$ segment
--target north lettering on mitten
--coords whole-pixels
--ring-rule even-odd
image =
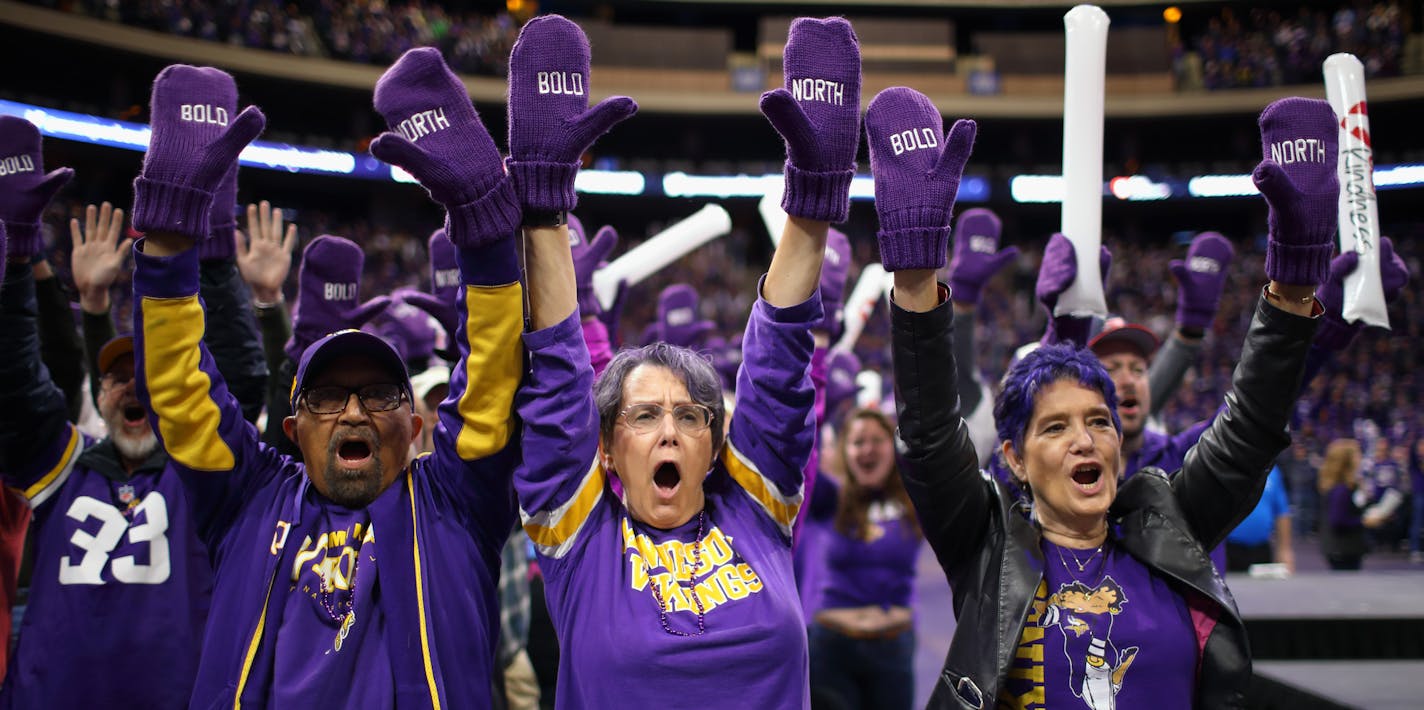
[[[404,137],[413,142],[417,141],[421,138],[450,127],[450,123],[446,117],[443,106],[417,113],[399,123],[397,129]]]
[[[838,82],[815,78],[792,79],[790,85],[795,101],[815,101],[837,106],[844,105],[845,86],[843,82]]]
[[[1319,139],[1311,138],[1299,138],[1277,142],[1271,144],[1271,156],[1273,161],[1281,165],[1311,162],[1324,164],[1327,160],[1325,143]]]

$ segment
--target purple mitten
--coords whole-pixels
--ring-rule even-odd
[[[999,251],[998,247],[1002,228],[1000,219],[990,209],[975,208],[963,212],[959,218],[955,229],[954,252],[950,265],[951,276],[949,280],[953,301],[977,305],[984,287],[993,276],[1018,255],[1018,247],[1010,246]]]
[[[358,301],[364,254],[357,244],[339,236],[323,235],[311,241],[304,250],[298,275],[298,294],[292,309],[292,335],[285,347],[288,356],[298,362],[307,346],[328,334],[343,329],[358,328],[384,310],[390,301],[388,296],[376,297],[363,304]]]
[[[506,175],[498,149],[476,112],[462,83],[447,66],[437,49],[425,47],[407,51],[377,82],[373,104],[391,129],[377,137],[369,146],[372,156],[408,171],[447,212],[447,232],[452,243],[464,247],[479,246],[512,237],[522,218],[513,185]]]
[[[235,247],[234,234],[236,226],[238,164],[234,164],[215,191],[212,210],[210,214],[210,238],[198,242],[197,247],[200,260],[207,261],[227,261],[235,258]]]
[[[3,276],[7,263],[7,233],[3,221],[0,221],[0,282],[3,282]]]
[[[376,333],[394,344],[399,341],[398,349],[407,362],[424,365],[436,351],[437,335],[431,314],[409,302],[410,297],[429,296],[419,290],[411,288],[401,288],[392,293],[388,308],[371,322],[376,324]]]
[[[199,241],[209,238],[214,192],[235,167],[239,153],[265,128],[265,118],[257,107],[249,107],[236,116],[237,92],[233,77],[216,68],[173,65],[162,70],[154,81],[150,106],[151,138],[140,175],[134,182],[135,194],[131,225],[139,232],[162,231],[175,232]]]
[[[843,331],[844,298],[851,262],[851,248],[847,236],[838,230],[831,228],[828,233],[820,280],[819,290],[824,314],[821,323],[813,328],[825,331],[832,342],[838,340]]]
[[[603,312],[593,285],[594,275],[598,269],[605,265],[607,257],[618,244],[618,235],[611,226],[605,226],[599,230],[592,240],[588,240],[580,224],[577,230],[573,229],[573,220],[571,216],[569,233],[572,246],[579,312],[582,318],[599,316]]]
[[[712,363],[721,378],[725,392],[731,393],[735,391],[737,375],[743,360],[743,353],[741,345],[742,334],[738,333],[733,339],[719,343],[709,343]]]
[[[1200,331],[1210,328],[1218,309],[1225,284],[1229,267],[1234,258],[1234,249],[1229,241],[1217,232],[1203,232],[1194,238],[1189,247],[1186,260],[1174,260],[1169,263],[1169,269],[1178,282],[1178,295],[1176,317],[1177,328]]]
[[[509,169],[524,209],[535,212],[572,211],[577,200],[574,184],[582,156],[598,138],[637,111],[636,102],[625,96],[611,97],[588,109],[590,52],[587,39],[578,25],[560,15],[536,16],[523,26],[509,56],[508,113]]]
[[[1077,279],[1076,255],[1072,243],[1060,233],[1054,233],[1045,248],[1035,287],[1036,298],[1045,308],[1049,317],[1048,327],[1041,340],[1043,344],[1062,342],[1072,342],[1085,347],[1093,319],[1053,315],[1058,298]],[[1100,250],[1100,273],[1105,289],[1112,261],[1111,254],[1105,245]]]
[[[656,340],[685,347],[694,347],[700,344],[702,337],[715,328],[714,324],[710,321],[698,319],[699,298],[692,286],[684,284],[676,284],[665,288],[659,296],[658,317],[655,333]]]
[[[427,312],[437,320],[446,334],[446,341],[454,343],[458,321],[457,300],[460,296],[462,284],[456,258],[456,251],[443,228],[432,233],[428,241],[431,281],[429,294],[412,289],[403,294],[403,302]]]
[[[1348,347],[1365,325],[1361,322],[1350,323],[1343,320],[1343,287],[1345,278],[1353,272],[1358,264],[1358,255],[1352,251],[1346,251],[1332,260],[1326,282],[1322,284],[1317,294],[1324,310],[1314,341],[1315,345],[1329,351],[1339,351]],[[1409,280],[1408,267],[1400,256],[1394,251],[1391,239],[1382,236],[1380,243],[1380,272],[1383,294],[1387,303],[1394,301]]]
[[[622,345],[621,331],[621,318],[629,290],[626,280],[620,280],[617,285],[614,298],[610,307],[603,310],[599,317],[605,326],[610,342],[615,349]]]
[[[1253,180],[1269,205],[1269,237],[1265,267],[1268,278],[1284,284],[1299,285],[1320,285],[1327,277],[1337,223],[1339,186],[1336,173],[1338,141],[1336,116],[1326,101],[1293,97],[1272,102],[1261,114],[1259,121],[1264,159],[1253,172]]]
[[[843,402],[854,400],[858,391],[856,378],[861,368],[860,360],[850,351],[832,350],[827,360],[826,397],[826,413],[828,417],[834,416]]]
[[[942,134],[942,119],[931,101],[921,93],[905,87],[893,87],[880,92],[870,104],[865,118],[880,227],[878,236],[882,265],[890,272],[902,269],[938,269],[946,263],[950,217],[964,166],[970,154],[976,131],[976,122],[967,119],[957,120],[947,137]]]
[[[849,22],[842,18],[815,19],[799,18],[791,24],[783,58],[784,86],[762,95],[759,108],[786,143],[785,186],[782,207],[789,215],[826,222],[843,222],[848,217],[849,191],[854,172],[860,134],[860,113],[861,61],[857,39]]]
[[[48,174],[43,173],[42,139],[38,128],[24,119],[13,116],[0,116],[0,222],[3,222],[8,235],[10,256],[21,257],[34,256],[42,250],[41,217],[46,207],[56,194],[74,175],[70,168],[60,168]]]

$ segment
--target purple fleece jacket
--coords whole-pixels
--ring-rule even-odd
[[[434,454],[414,460],[366,510],[380,544],[380,613],[385,633],[360,636],[390,649],[393,698],[363,698],[362,703],[407,708],[488,706],[499,620],[495,590],[502,546],[514,521],[510,479],[517,458],[511,410],[521,370],[522,293],[514,278],[491,280],[490,264],[514,262],[470,249],[459,254],[464,287],[457,340],[461,355],[481,367],[452,369],[449,397],[439,406]],[[288,598],[294,591],[286,576],[296,567],[303,535],[318,522],[311,512],[313,496],[304,466],[259,442],[256,430],[243,418],[200,338],[204,330],[196,249],[162,259],[141,253],[142,241],[135,248],[135,320],[137,388],[171,457],[180,468],[200,533],[209,546],[216,571],[212,605],[224,621],[207,626],[191,706],[267,707],[274,687],[291,686],[300,670],[274,663]],[[349,645],[351,675],[366,672],[356,660],[367,655]]]

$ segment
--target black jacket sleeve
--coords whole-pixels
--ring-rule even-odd
[[[56,276],[35,281],[35,287],[39,318],[41,357],[56,385],[64,394],[69,420],[78,423],[83,399],[83,381],[85,374],[83,347],[73,321],[69,299]]]
[[[229,390],[238,401],[245,419],[250,422],[256,421],[264,405],[268,379],[268,370],[254,317],[250,294],[233,261],[215,260],[202,262],[200,272],[200,294],[207,314],[204,340]]]
[[[926,537],[947,575],[974,557],[989,525],[991,500],[988,485],[979,472],[977,456],[961,415],[953,341],[953,318],[949,301],[926,313],[912,313],[892,304],[892,347],[894,388],[898,417],[898,434],[903,456],[902,477]]]
[[[1193,533],[1206,549],[1215,548],[1236,525],[1249,514],[1260,498],[1273,461],[1290,443],[1288,424],[1300,389],[1307,356],[1319,320],[1287,313],[1260,298],[1223,408],[1185,458],[1182,470],[1170,483]]]
[[[292,335],[289,311],[283,303],[273,307],[256,309],[258,323],[260,327],[266,360],[270,373],[266,396],[268,421],[261,440],[281,452],[298,460],[303,459],[300,450],[286,435],[282,427],[282,420],[291,414],[290,397],[296,366],[286,353],[284,345]]]
[[[103,315],[84,312],[82,316],[82,326],[84,350],[84,363],[89,375],[91,397],[96,403],[100,387],[100,379],[103,375],[98,370],[97,357],[103,345],[116,336],[116,328],[110,313],[106,311]]]
[[[33,274],[29,263],[8,264],[0,292],[0,381],[0,471],[13,472],[22,469],[38,457],[68,425],[65,397],[52,380],[41,358],[37,320],[38,312]]]

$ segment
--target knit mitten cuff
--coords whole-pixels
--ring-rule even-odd
[[[1332,240],[1327,240],[1323,243],[1300,245],[1286,244],[1273,239],[1268,242],[1265,267],[1268,278],[1279,283],[1294,285],[1310,285],[1314,286],[1324,283],[1327,278],[1334,245]]]
[[[1216,314],[1216,308],[1188,307],[1183,300],[1179,300],[1175,316],[1177,327],[1185,329],[1194,329],[1204,331],[1210,329]]]
[[[199,242],[207,239],[209,231],[209,217],[214,196],[212,192],[187,186],[156,181],[140,176],[134,182],[135,195],[133,207],[132,222],[134,229],[141,232],[163,231],[181,234]]]
[[[486,194],[470,202],[458,205],[447,206],[447,234],[453,244],[459,247],[476,247],[509,237],[516,231],[520,223],[522,214],[513,183],[509,177],[505,175]]]
[[[949,282],[952,298],[955,302],[973,305],[978,305],[983,284],[975,281],[955,279],[952,273]]]
[[[8,252],[10,257],[31,257],[41,252],[43,248],[43,242],[41,226],[38,222],[30,223],[5,220],[4,225],[4,231],[5,239],[8,243]],[[0,248],[0,254],[5,251]]]
[[[882,265],[888,273],[904,269],[939,269],[946,264],[950,227],[946,225],[941,227],[925,228],[910,228],[891,231],[882,230],[878,234],[878,239]]]
[[[806,219],[836,223],[844,222],[848,218],[849,192],[855,173],[853,168],[841,171],[815,172],[797,168],[788,161],[785,165],[785,190],[781,206],[787,214]]]
[[[234,237],[236,225],[233,221],[223,225],[211,225],[208,239],[200,240],[196,246],[200,261],[227,261],[235,258],[235,246]]]
[[[570,211],[576,207],[577,201],[575,182],[580,166],[576,163],[569,163],[534,161],[516,161],[512,159],[507,162],[509,172],[517,189],[520,202],[524,209],[537,212]]]

